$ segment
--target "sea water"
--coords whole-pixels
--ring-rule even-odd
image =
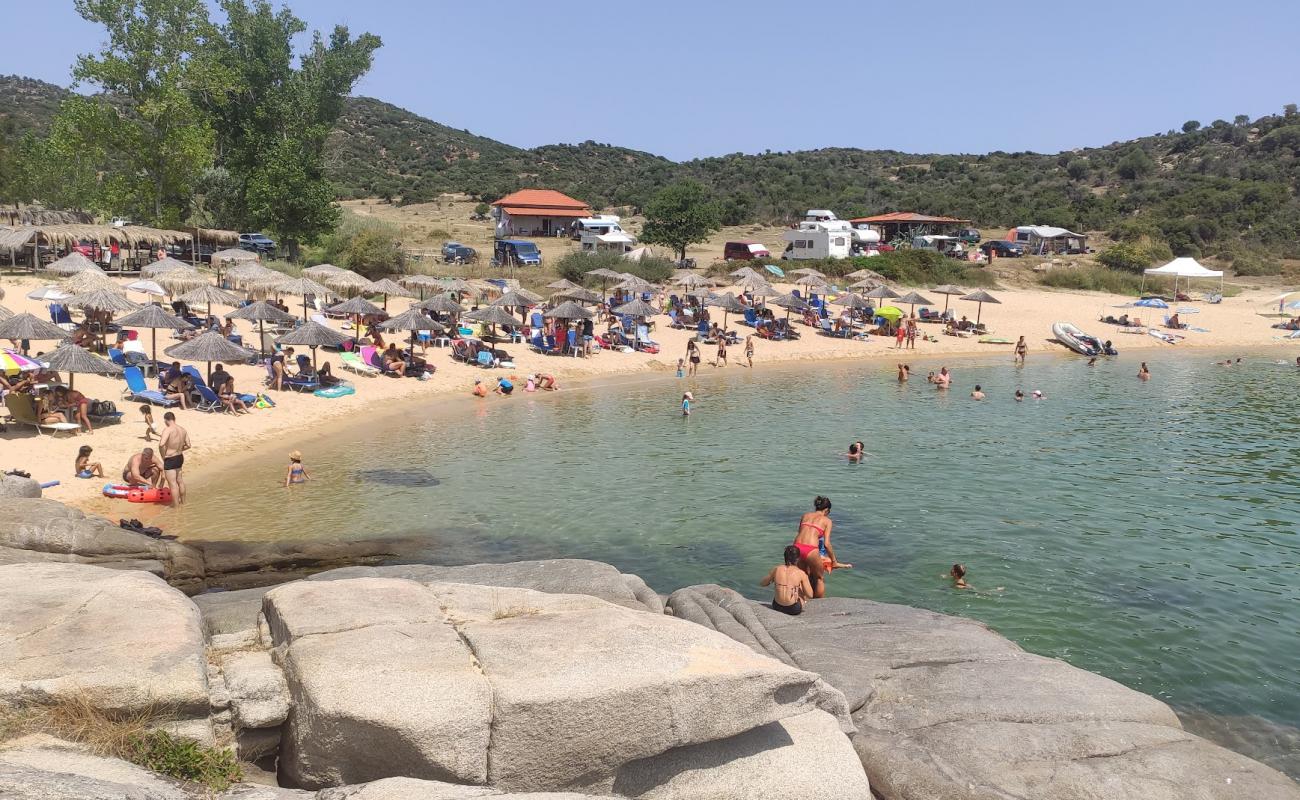
[[[898,384],[891,364],[838,362],[788,369],[709,368],[700,379],[658,379],[617,386],[491,398],[443,412],[444,399],[301,446],[313,481],[285,491],[283,454],[231,468],[203,485],[182,515],[161,518],[189,538],[357,538],[416,535],[428,542],[422,560],[448,564],[553,557],[589,557],[641,575],[661,593],[696,583],[718,583],[759,599],[769,596],[756,583],[777,562],[816,494],[831,497],[834,551],[854,568],[830,576],[829,593],[918,606],[984,621],[1025,648],[1103,674],[1165,701],[1231,745],[1297,775],[1300,710],[1300,418],[1300,369],[1276,363],[1286,354],[1260,354],[1235,367],[1215,366],[1212,353],[1152,352],[1153,379],[1138,381],[1136,359],[1105,360],[1089,368],[1082,359],[1035,357],[1021,368],[1008,355],[952,363],[953,389],[941,393],[924,378],[939,362],[916,362],[910,382]],[[966,564],[971,590],[956,591],[944,576],[954,562]],[[864,440],[867,457],[855,465],[843,456],[852,440]],[[681,391],[696,394],[690,417],[680,415]],[[983,385],[986,401],[968,398],[975,384]]]

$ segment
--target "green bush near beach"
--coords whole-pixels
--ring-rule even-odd
[[[588,278],[587,273],[597,269],[608,269],[618,272],[636,275],[652,283],[664,283],[674,274],[675,267],[673,262],[665,258],[647,257],[637,261],[630,261],[615,253],[584,253],[576,250],[565,255],[556,262],[555,269],[561,277],[581,285],[590,285],[595,279]]]
[[[785,271],[803,268],[814,268],[830,278],[843,278],[850,273],[866,268],[878,273],[890,281],[911,286],[937,285],[949,283],[975,287],[991,287],[997,285],[994,276],[978,267],[946,257],[932,251],[907,249],[883,253],[876,256],[841,259],[811,259],[792,261],[769,259],[741,262],[716,262],[707,271],[710,276],[723,277],[742,266],[749,265],[761,271],[764,265],[775,265]]]
[[[1101,291],[1116,294],[1138,296],[1142,287],[1141,277],[1133,274],[1103,267],[1084,267],[1069,269],[1055,269],[1043,274],[1039,281],[1042,285],[1062,289]]]

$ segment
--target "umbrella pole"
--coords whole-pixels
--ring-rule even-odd
[[[312,354],[312,358],[313,372],[315,372],[317,367],[317,349],[316,345],[311,347]]]
[[[982,313],[982,301],[977,306],[977,326],[979,326]]]
[[[152,359],[154,363],[155,375],[157,370],[156,345],[156,339],[157,329],[153,328],[151,331],[152,341]]]
[[[259,320],[258,326],[259,332],[259,356],[265,356],[266,354],[263,348],[264,344],[264,321]]]
[[[945,300],[944,315],[946,316],[949,307],[950,295],[945,294]]]
[[[306,298],[307,296],[304,292],[303,299],[303,321],[306,322],[308,318]]]

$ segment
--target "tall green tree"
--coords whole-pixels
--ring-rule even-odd
[[[643,242],[671,247],[680,259],[685,259],[686,247],[690,244],[706,241],[710,234],[721,227],[721,209],[700,183],[687,180],[670,185],[655,195],[645,209],[646,222],[640,238]]]
[[[159,225],[177,225],[184,219],[194,180],[212,160],[213,131],[193,104],[191,91],[206,80],[194,69],[193,56],[212,32],[203,0],[75,0],[75,8],[83,18],[104,28],[107,40],[100,52],[79,56],[73,69],[74,82],[97,88],[102,94],[71,99],[62,104],[57,125],[65,125],[66,138],[54,147],[77,147],[104,154],[109,163],[101,165],[109,177],[101,182],[95,203],[103,210],[129,214]]]
[[[368,71],[381,39],[368,33],[353,38],[345,26],[335,26],[327,41],[317,32],[307,52],[296,63],[291,38],[307,30],[306,24],[286,8],[276,10],[265,0],[220,0],[227,20],[204,53],[207,68],[221,79],[210,84],[229,88],[196,92],[195,100],[215,122],[217,161],[240,189],[233,200],[225,204],[226,225],[247,229],[266,229],[276,234],[296,259],[300,244],[312,243],[335,227],[339,217],[334,188],[324,175],[324,146],[355,83]]]

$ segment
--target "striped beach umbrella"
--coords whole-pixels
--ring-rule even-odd
[[[20,372],[35,371],[40,369],[44,366],[39,362],[14,350],[8,349],[0,349],[0,372],[13,375]]]

